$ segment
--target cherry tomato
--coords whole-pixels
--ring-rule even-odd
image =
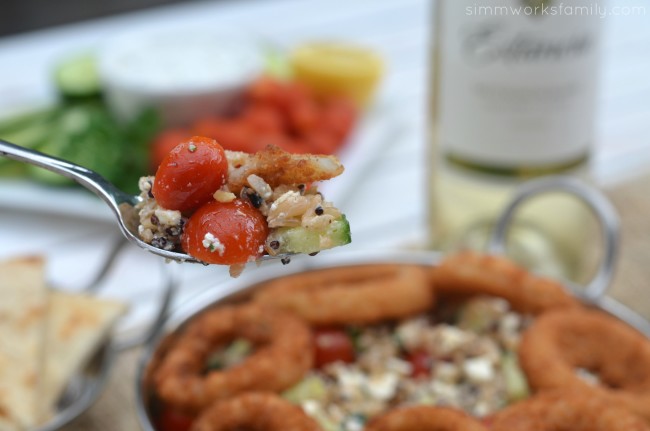
[[[246,201],[236,199],[226,203],[215,201],[210,202],[199,208],[189,219],[185,226],[181,242],[183,250],[192,256],[206,263],[223,264],[227,265],[245,263],[252,259],[256,259],[262,255],[264,243],[268,235],[268,225],[262,213]]]
[[[347,333],[342,330],[336,329],[320,329],[315,331],[314,338],[315,349],[314,354],[314,361],[315,367],[320,368],[328,364],[339,361],[347,363],[352,363],[355,359],[354,347],[351,339]]]
[[[272,105],[278,107],[284,106],[285,94],[284,87],[278,80],[265,76],[253,82],[247,89],[247,95],[249,99],[255,102],[259,102]]]
[[[223,142],[224,147],[233,151],[240,151],[249,153],[253,153],[263,148],[256,141],[257,134],[247,122],[242,119],[233,119],[222,128],[217,135],[217,139],[221,142]]]
[[[307,133],[313,130],[318,126],[320,110],[317,104],[311,100],[307,99],[293,104],[288,108],[288,114],[289,122],[293,130],[298,133]]]
[[[262,77],[251,84],[248,88],[247,93],[248,99],[254,102],[268,104],[283,111],[285,111],[294,105],[299,104],[307,100],[314,99],[308,87],[301,83],[295,82],[285,82],[269,77]]]
[[[316,131],[305,136],[304,141],[310,153],[321,154],[334,154],[339,147],[340,141],[330,133],[322,131]]]
[[[309,154],[309,147],[302,141],[294,139],[289,139],[278,145],[283,150],[293,154]]]
[[[188,431],[191,427],[194,419],[190,417],[183,414],[170,409],[165,409],[162,413],[158,418],[156,428],[160,431]]]
[[[281,133],[270,133],[266,134],[261,134],[254,139],[256,148],[263,149],[270,145],[276,146],[286,151],[293,152],[289,150],[295,149],[295,140],[285,134]]]
[[[480,419],[480,420],[487,428],[491,428],[494,421],[494,416],[492,415],[490,416],[485,416]]]
[[[209,138],[196,136],[178,145],[164,158],[157,171],[152,190],[153,195],[163,208],[185,212],[191,211],[211,200],[214,192],[226,182],[228,166],[224,150],[217,142]]]
[[[411,373],[412,377],[426,377],[430,376],[431,372],[432,362],[432,358],[430,354],[425,351],[421,350],[417,350],[408,354],[407,359],[411,365],[412,369]]]
[[[348,136],[355,124],[357,117],[357,109],[354,104],[350,100],[343,98],[335,98],[325,101],[320,119],[322,130],[326,130],[332,133],[342,141]]]
[[[315,100],[313,95],[309,88],[304,84],[300,82],[296,81],[290,81],[284,83],[283,89],[284,95],[284,108],[288,109],[293,106],[297,106],[302,104],[308,102]]]
[[[150,160],[151,158],[151,173],[156,172],[157,168],[170,151],[176,147],[180,143],[188,139],[192,136],[188,130],[179,128],[177,129],[171,129],[164,131],[157,136],[151,145]]]
[[[257,132],[268,133],[281,133],[284,128],[284,119],[282,114],[277,109],[265,104],[253,104],[244,110],[242,118],[250,127],[253,130]]]
[[[192,128],[193,133],[197,135],[202,136],[208,137],[214,139],[218,141],[220,145],[224,146],[224,143],[220,141],[219,137],[219,133],[222,128],[228,123],[228,120],[219,118],[212,117],[208,117],[197,120],[193,123]]]

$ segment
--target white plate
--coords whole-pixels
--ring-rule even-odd
[[[1,179],[0,184],[0,208],[6,208],[23,211],[41,213],[45,215],[55,215],[77,217],[96,221],[111,222],[116,219],[107,205],[102,202],[99,198],[87,191],[76,188],[67,188],[51,187],[26,180]]]

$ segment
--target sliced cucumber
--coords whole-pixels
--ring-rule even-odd
[[[300,404],[307,400],[314,400],[321,401],[325,399],[327,395],[327,391],[325,382],[320,376],[312,375],[305,378],[297,384],[282,393],[282,397],[294,404]]]
[[[51,131],[58,109],[48,109],[40,111],[24,114],[3,120],[0,124],[0,139],[28,148],[37,148],[43,144],[47,139]],[[5,157],[0,157],[0,176],[18,176],[23,175],[26,171],[26,167],[21,163]]]
[[[460,310],[457,324],[460,328],[481,334],[489,331],[499,319],[502,313],[496,304],[491,300],[487,300],[484,298],[477,298],[468,301]]]
[[[73,162],[93,170],[98,170],[98,166],[108,166],[111,170],[120,168],[114,164],[117,160],[117,155],[115,151],[105,145],[107,138],[100,127],[102,124],[97,125],[95,119],[101,112],[101,108],[94,105],[77,104],[66,108],[59,116],[46,141],[37,148],[41,152]],[[74,183],[65,177],[34,166],[28,166],[29,176],[39,181],[53,185],[70,185]]]
[[[30,112],[24,113],[9,117],[0,120],[0,136],[7,141],[12,134],[20,133],[33,127],[45,123],[49,123],[56,116],[59,111],[58,107],[48,108]],[[21,143],[19,144],[24,146],[27,144]]]
[[[512,403],[513,402],[527,398],[530,394],[530,392],[525,374],[524,374],[519,365],[516,353],[512,352],[505,352],[501,361],[501,368],[505,382],[508,401]]]
[[[235,339],[226,349],[215,352],[207,361],[207,370],[221,370],[229,368],[242,362],[245,358],[251,354],[254,348],[253,344],[249,341],[245,339]]]
[[[0,178],[17,177],[23,177],[26,173],[26,164],[11,160],[2,158],[0,156]]]
[[[292,227],[278,228],[270,234],[266,242],[270,247],[272,242],[277,241],[278,247],[271,247],[279,253],[296,253],[309,254],[347,244],[351,242],[350,228],[349,223],[343,214],[339,219],[335,220],[323,229],[313,229],[302,227]]]
[[[69,185],[73,184],[72,180],[39,167],[32,165],[26,165],[26,171],[29,176],[38,181],[53,185]],[[68,137],[59,130],[55,130],[43,145],[38,148],[38,150],[46,154],[61,158],[68,144]]]
[[[81,54],[64,61],[56,67],[54,78],[59,91],[64,98],[84,98],[95,97],[101,94],[101,82],[94,56],[89,54]]]
[[[53,123],[54,122],[41,122],[35,123],[30,126],[23,129],[14,130],[13,132],[7,133],[0,135],[0,138],[9,142],[28,148],[36,148],[45,142],[51,132]]]

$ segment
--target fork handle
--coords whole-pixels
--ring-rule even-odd
[[[30,164],[45,169],[73,180],[85,188],[89,190],[111,205],[118,205],[124,202],[133,203],[132,198],[121,191],[96,172],[68,161],[55,157],[5,141],[0,139],[0,155],[14,160]]]

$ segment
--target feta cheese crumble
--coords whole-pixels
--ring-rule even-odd
[[[221,243],[219,239],[215,237],[211,232],[206,233],[202,242],[202,245],[211,252],[217,251],[220,256],[224,256],[223,255],[225,251],[225,246]]]

